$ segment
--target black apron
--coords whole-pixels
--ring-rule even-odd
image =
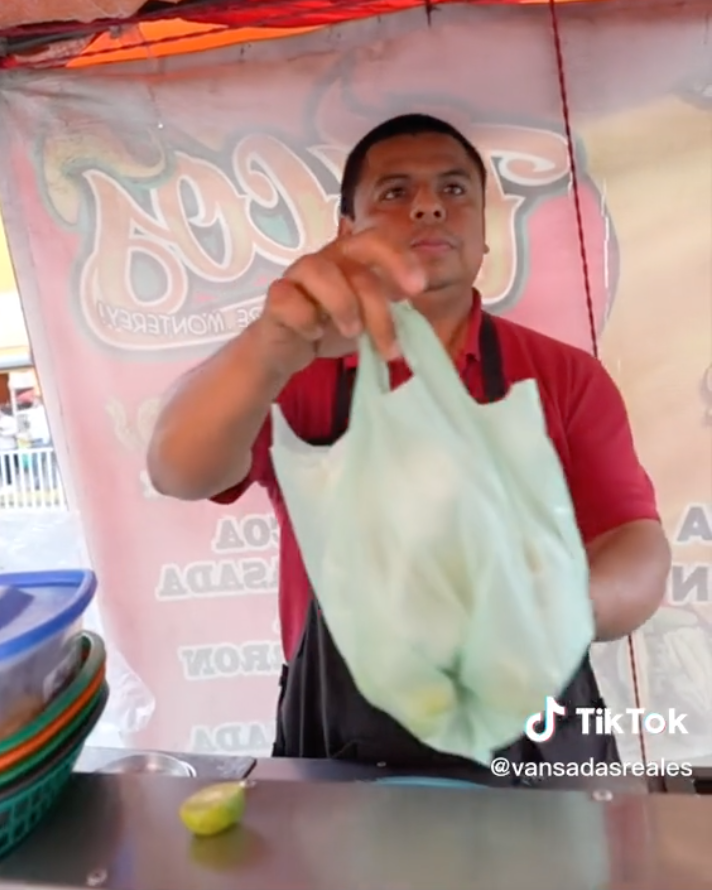
[[[294,758],[328,758],[430,774],[440,771],[492,785],[531,784],[528,780],[514,777],[494,778],[488,768],[466,759],[438,752],[424,745],[387,714],[369,704],[359,692],[323,620],[316,599],[312,596],[299,646],[290,663],[283,668],[280,684],[276,739],[272,756]],[[614,762],[619,758],[614,737],[582,733],[581,719],[574,712],[579,707],[605,707],[587,654],[567,689],[557,700],[567,708],[567,716],[558,719],[555,733],[549,741],[537,745],[525,736],[497,754],[516,764],[547,762],[554,763]],[[485,401],[492,402],[502,399],[507,390],[497,332],[491,316],[483,314],[480,335],[480,349]],[[311,443],[322,445],[332,444],[345,432],[348,425],[354,372],[342,366],[336,387],[333,429],[328,440]]]

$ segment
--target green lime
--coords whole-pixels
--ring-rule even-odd
[[[196,836],[212,836],[222,832],[241,821],[245,810],[247,793],[245,782],[232,782],[213,785],[203,788],[184,801],[180,809],[180,817],[185,826]]]

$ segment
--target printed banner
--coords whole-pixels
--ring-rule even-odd
[[[130,743],[176,749],[264,753],[271,743],[280,652],[276,602],[278,530],[264,493],[254,488],[235,507],[179,503],[156,496],[144,471],[144,455],[161,394],[174,379],[256,318],[269,282],[299,256],[324,244],[336,230],[339,175],[350,146],[372,125],[401,111],[429,111],[453,121],[480,148],[488,165],[489,256],[479,282],[489,309],[590,350],[592,337],[566,134],[568,117],[575,141],[585,259],[591,288],[593,322],[607,364],[624,391],[643,458],[657,484],[666,526],[677,542],[669,606],[637,643],[646,708],[689,708],[695,729],[685,740],[685,756],[712,754],[712,631],[708,606],[712,592],[712,468],[710,464],[712,239],[711,84],[703,14],[692,6],[633,13],[611,1],[592,20],[573,3],[561,9],[570,108],[563,108],[547,9],[443,6],[426,29],[420,13],[405,13],[289,39],[166,59],[74,71],[5,74],[0,81],[0,119],[5,163],[0,173],[3,209],[40,378],[53,380],[58,396],[48,409],[67,439],[71,473],[100,587],[102,613],[113,641],[158,700],[152,722]],[[627,649],[621,643],[599,655],[599,669],[608,694],[630,707],[633,700]]]

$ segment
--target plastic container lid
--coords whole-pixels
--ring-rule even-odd
[[[469,790],[479,790],[487,787],[478,783],[462,780],[424,776],[391,776],[373,780],[377,784],[399,786],[428,787],[446,789]]]
[[[92,600],[97,584],[96,577],[92,571],[68,570],[64,571],[0,574],[0,662],[15,658],[41,646],[44,642],[72,625],[84,612]]]

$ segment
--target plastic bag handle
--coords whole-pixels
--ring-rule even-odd
[[[399,345],[403,355],[413,374],[417,375],[441,404],[452,403],[453,394],[463,389],[463,384],[453,363],[428,321],[408,301],[392,304],[392,313]],[[359,361],[353,396],[354,408],[371,393],[387,394],[391,388],[388,367],[377,352],[369,336],[363,335],[359,342]]]

